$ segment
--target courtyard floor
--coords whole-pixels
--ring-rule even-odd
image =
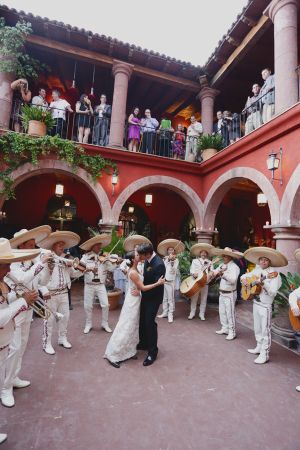
[[[30,344],[24,358],[22,377],[31,380],[32,385],[28,388],[15,391],[16,407],[9,409],[0,406],[0,432],[8,432],[8,440],[0,449],[27,450],[182,450],[186,449],[215,450],[300,450],[299,422],[300,410],[300,393],[295,391],[295,386],[300,383],[300,360],[297,354],[273,343],[270,363],[260,366],[253,363],[254,357],[247,353],[247,348],[255,346],[252,330],[238,323],[238,338],[233,341],[226,341],[224,336],[214,334],[219,325],[217,309],[209,308],[205,323],[197,319],[187,321],[188,305],[182,301],[177,304],[176,318],[173,324],[168,324],[165,319],[159,319],[159,356],[157,362],[150,367],[143,367],[144,352],[139,352],[137,361],[125,362],[120,369],[113,368],[102,357],[110,335],[99,329],[100,308],[95,306],[94,329],[87,335],[83,335],[84,317],[81,286],[77,285],[73,298],[74,309],[71,314],[68,336],[73,345],[72,351],[57,346],[55,340],[56,355],[50,356],[41,351],[41,339],[42,321],[36,318],[32,325]],[[120,310],[110,312],[110,322],[113,327],[116,323]]]

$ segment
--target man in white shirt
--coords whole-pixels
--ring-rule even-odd
[[[197,122],[195,117],[194,115],[190,117],[191,124],[187,130],[186,150],[185,159],[185,160],[193,162],[196,160],[198,143],[199,138],[202,134],[203,130],[201,122]]]
[[[274,268],[286,266],[288,262],[284,256],[279,252],[271,248],[265,247],[254,247],[247,250],[244,255],[245,259],[257,266],[251,271],[241,276],[241,284],[247,285],[247,279],[254,276],[258,279],[256,282],[259,286],[260,292],[253,298],[253,307],[254,330],[256,341],[256,347],[252,349],[247,349],[250,354],[260,355],[253,361],[257,364],[265,364],[269,359],[269,355],[271,344],[271,329],[272,305],[275,297],[281,285],[281,278],[279,274]]]
[[[48,108],[48,103],[46,100],[46,90],[43,88],[39,88],[39,95],[32,98],[32,103],[31,101],[32,107],[36,107],[41,109],[45,112]]]
[[[221,335],[226,334],[226,340],[232,340],[236,338],[235,304],[237,296],[237,283],[240,272],[240,268],[235,264],[234,259],[240,259],[244,255],[241,253],[233,250],[227,247],[223,249],[214,248],[213,253],[216,256],[221,256],[224,263],[217,269],[213,271],[215,276],[220,277],[219,296],[219,315],[222,328],[215,333]]]
[[[66,120],[66,111],[73,113],[71,106],[65,99],[61,99],[60,96],[61,95],[59,90],[54,89],[52,92],[52,96],[53,100],[50,104],[50,107],[53,119],[55,120],[55,125],[52,130],[52,135],[58,135],[63,138],[64,127]]]
[[[298,323],[300,324],[300,287],[299,287],[293,291],[289,296],[289,304],[293,315],[298,319]],[[295,258],[299,263],[300,261],[300,248],[295,251]],[[300,392],[300,385],[296,386],[296,391]]]

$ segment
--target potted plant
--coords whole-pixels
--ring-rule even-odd
[[[217,134],[216,135],[212,134],[207,134],[209,135],[202,135],[200,139],[199,140],[198,146],[198,150],[201,154],[203,162],[207,160],[216,154],[219,150],[223,149],[223,139],[221,135]]]
[[[37,107],[32,107],[28,105],[23,105],[21,109],[21,121],[24,129],[29,135],[34,136],[44,136],[54,127],[55,123],[54,119],[52,117],[51,113],[43,108]]]

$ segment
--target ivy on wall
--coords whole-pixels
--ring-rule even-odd
[[[0,175],[0,182],[4,183],[0,193],[6,196],[7,199],[15,198],[15,193],[13,185],[12,172],[25,163],[30,163],[37,166],[41,157],[51,154],[56,154],[59,160],[66,162],[72,169],[76,173],[79,167],[83,168],[91,175],[91,179],[95,184],[99,177],[101,177],[103,172],[109,174],[118,171],[116,163],[99,155],[91,155],[87,154],[84,148],[72,141],[62,139],[57,136],[32,137],[25,134],[9,132],[0,136],[0,156],[2,164]]]

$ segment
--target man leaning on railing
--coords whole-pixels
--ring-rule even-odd
[[[185,160],[193,162],[196,160],[198,143],[200,137],[203,131],[202,125],[201,122],[197,122],[195,116],[193,115],[190,119],[191,123],[189,126],[187,130],[186,149]]]
[[[252,91],[253,95],[252,97],[248,97],[245,107],[242,112],[243,116],[247,116],[245,127],[245,135],[246,135],[253,131],[257,128],[263,124],[262,119],[261,112],[262,106],[260,93],[261,89],[259,84],[255,83],[252,87]]]
[[[159,124],[159,123],[156,119],[151,117],[151,113],[150,109],[146,109],[145,112],[145,118],[141,118],[141,126],[142,138],[141,151],[144,153],[153,154],[154,147],[156,134],[156,129],[158,128]]]
[[[60,91],[55,88],[52,92],[52,97],[53,101],[50,103],[50,107],[53,119],[55,120],[55,125],[51,133],[53,135],[58,135],[61,137],[63,137],[65,123],[66,121],[66,111],[73,112],[70,104],[64,99],[60,99]]]
[[[271,70],[268,68],[264,68],[261,73],[264,83],[261,89],[260,94],[262,98],[262,103],[263,107],[262,114],[262,119],[263,123],[267,123],[274,116],[275,112],[275,75],[271,75]]]

